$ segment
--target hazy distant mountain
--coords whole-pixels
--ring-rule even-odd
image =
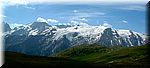
[[[81,25],[75,25],[73,26],[69,25],[53,26],[49,25],[45,22],[34,22],[32,23],[33,24],[16,27],[5,34],[5,47],[6,51],[11,51],[20,52],[31,55],[49,56],[50,55],[61,51],[67,48],[68,48],[82,44],[91,44],[96,43],[105,46],[123,46],[127,47],[132,46],[137,46],[145,44],[146,39],[146,35],[144,35],[140,33],[129,30],[116,29],[104,26],[95,26],[85,25],[87,26]],[[6,26],[5,28],[7,28]],[[9,27],[8,28],[9,30]]]

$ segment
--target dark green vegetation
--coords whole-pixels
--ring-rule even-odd
[[[74,68],[81,67],[101,67],[107,67],[114,68],[118,67],[125,68],[147,68],[149,63],[148,62],[148,55],[147,51],[148,46],[146,45],[141,46],[127,47],[121,47],[117,46],[109,47],[105,47],[98,45],[95,44],[91,45],[86,45],[76,46],[65,50],[50,57],[46,57],[32,56],[18,53],[10,52],[5,52],[5,61],[6,65],[10,67],[14,66],[21,67],[56,67],[70,67],[68,68],[76,67]]]

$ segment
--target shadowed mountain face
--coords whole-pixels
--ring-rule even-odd
[[[135,32],[130,30],[120,30],[102,26],[92,26],[88,25],[84,26],[79,25],[67,26],[66,25],[62,26],[53,26],[49,25],[45,22],[34,22],[30,25],[20,26],[16,27],[13,29],[9,30],[9,27],[8,28],[8,29],[5,33],[5,38],[4,36],[5,44],[5,50],[7,51],[11,51],[24,53],[29,55],[48,56],[56,53],[71,47],[83,44],[92,44],[94,43],[102,45],[107,47],[112,46],[121,46],[126,47],[135,46],[139,46],[145,44],[146,38],[146,36],[140,33]],[[9,26],[9,25],[7,23],[7,26]],[[7,28],[6,26],[5,28]]]

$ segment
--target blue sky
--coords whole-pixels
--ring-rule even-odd
[[[31,23],[35,21],[40,17],[46,20],[51,25],[59,24],[66,23],[64,24],[70,23],[74,21],[78,22],[82,22],[86,23],[90,25],[102,25],[105,23],[110,24],[113,28],[120,29],[127,29],[135,31],[146,34],[147,25],[146,11],[146,5],[144,4],[36,4],[34,5],[30,4],[28,5],[20,5],[6,6],[4,9],[4,16],[5,14],[4,21],[5,21],[11,25],[11,27],[21,25],[27,24]]]

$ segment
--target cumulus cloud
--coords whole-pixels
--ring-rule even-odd
[[[58,23],[59,21],[54,19],[50,19],[49,17],[49,19],[45,19],[41,17],[38,17],[37,20],[37,22],[41,22],[52,23]]]
[[[53,19],[47,19],[48,22],[57,23],[60,21]]]
[[[128,23],[128,22],[124,20],[121,21],[126,24]]]
[[[47,20],[41,17],[38,17],[37,20],[37,22],[44,22],[48,23]]]
[[[110,27],[111,28],[113,26],[107,23],[105,23],[101,26]]]

